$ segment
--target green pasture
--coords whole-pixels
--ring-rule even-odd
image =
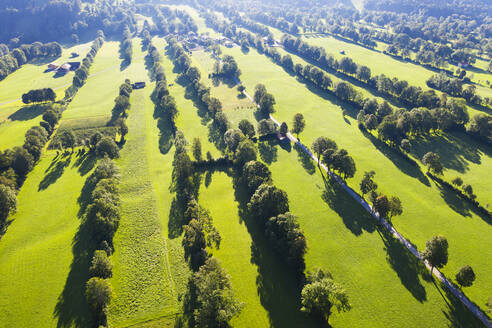
[[[57,94],[58,99],[63,98],[65,89],[70,85],[74,74],[71,72],[63,76],[56,76],[54,72],[45,72],[48,62],[41,62],[36,64],[26,64],[16,71],[0,82],[0,141],[0,150],[22,145],[25,133],[30,127],[38,125],[41,120],[44,109],[44,105],[24,105],[20,99],[22,94],[32,89],[50,87],[54,89]],[[90,48],[90,44],[83,44],[69,48],[64,48],[62,56],[54,61],[60,64],[69,60],[76,61],[80,61]],[[80,56],[76,58],[69,59],[71,52],[77,52]]]
[[[110,118],[112,109],[114,105],[114,100],[118,95],[120,85],[128,78],[132,81],[142,80],[147,77],[147,73],[143,68],[144,54],[141,48],[141,40],[137,38],[133,40],[133,57],[132,62],[129,66],[125,65],[119,57],[119,52],[120,42],[110,41],[105,42],[96,56],[90,71],[90,76],[87,80],[85,85],[78,91],[77,95],[67,108],[63,115],[61,123],[61,128],[68,124],[72,129],[83,128],[87,128],[87,122],[91,122],[91,127],[104,126]]]
[[[263,83],[275,97],[277,103],[275,117],[280,121],[286,121],[289,125],[295,112],[303,113],[307,121],[306,131],[301,134],[301,139],[308,147],[317,136],[324,135],[335,140],[340,147],[347,149],[354,158],[358,170],[355,178],[348,183],[356,189],[364,172],[372,170],[376,171],[376,179],[381,191],[386,194],[398,196],[402,201],[404,209],[403,215],[392,220],[398,231],[417,245],[419,249],[423,249],[426,241],[435,235],[441,234],[447,237],[450,245],[450,261],[443,271],[452,278],[461,265],[471,264],[477,274],[475,285],[466,289],[466,294],[479,305],[484,308],[492,282],[489,278],[491,271],[490,265],[480,250],[486,245],[492,228],[489,222],[475,213],[461,200],[448,191],[427,178],[423,169],[413,167],[399,155],[375,138],[369,135],[365,136],[357,127],[354,111],[335,99],[309,86],[304,85],[286,73],[279,66],[273,65],[269,59],[253,50],[247,55],[242,54],[240,49],[231,49],[226,52],[234,56],[243,72],[242,81],[251,94],[256,83]],[[348,117],[342,117],[342,106],[350,112]],[[453,144],[444,142],[438,147],[448,147]],[[460,152],[454,155],[461,157]]]
[[[0,242],[0,319],[2,327],[82,327],[90,325],[88,311],[84,298],[85,282],[88,278],[88,263],[83,261],[78,245],[83,241],[76,233],[81,222],[78,214],[80,206],[79,201],[84,184],[94,163],[91,158],[81,157],[74,154],[62,157],[56,156],[54,152],[46,152],[35,168],[28,176],[18,196],[18,212],[11,217],[13,221]]]
[[[234,191],[231,178],[225,172],[206,172],[200,191],[200,204],[210,211],[214,225],[221,235],[220,249],[211,251],[221,262],[222,266],[230,276],[231,282],[237,299],[245,304],[241,314],[233,320],[232,327],[269,327],[268,313],[261,303],[257,284],[258,266],[252,263],[252,240],[245,223],[238,214],[238,204],[234,196]]]

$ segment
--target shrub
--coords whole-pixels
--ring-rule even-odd
[[[102,157],[106,155],[110,158],[113,159],[119,157],[119,149],[114,140],[110,137],[104,137],[97,143],[96,148],[96,153],[97,155]]]

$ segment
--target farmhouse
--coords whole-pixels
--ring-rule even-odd
[[[146,85],[146,83],[144,82],[137,82],[133,84],[132,83],[132,88],[135,89],[141,89],[145,87]]]

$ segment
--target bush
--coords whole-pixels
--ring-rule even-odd
[[[104,157],[106,154],[109,158],[113,159],[119,157],[119,149],[115,142],[112,138],[108,137],[104,137],[97,143],[96,148],[96,154],[99,156]]]
[[[17,199],[15,191],[11,188],[2,184],[0,184],[0,223],[4,221],[5,221],[9,214],[15,211],[17,206]]]
[[[107,280],[96,277],[92,277],[86,284],[86,289],[85,293],[89,305],[95,313],[96,318],[98,318],[98,321],[102,321],[105,315],[105,310],[111,299],[112,293],[112,289],[110,284]]]

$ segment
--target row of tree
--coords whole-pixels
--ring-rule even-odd
[[[457,97],[461,97],[465,99],[469,102],[481,105],[483,100],[480,96],[476,94],[476,88],[474,85],[470,85],[466,88],[463,88],[463,81],[457,78],[449,77],[443,72],[439,73],[441,74],[436,74],[430,77],[426,82],[429,87],[445,92],[453,96]]]
[[[120,55],[124,62],[129,65],[131,63],[132,59],[133,50],[132,43],[132,39],[131,32],[128,26],[125,26],[125,28],[123,32],[123,39],[121,40],[120,47]]]
[[[114,100],[115,104],[112,110],[112,115],[111,119],[108,123],[108,125],[116,127],[117,131],[121,137],[121,141],[123,142],[126,134],[128,133],[128,128],[126,124],[126,119],[128,116],[127,110],[130,108],[130,96],[133,90],[131,82],[129,79],[126,79],[124,83],[120,85],[119,91],[119,95]]]
[[[221,266],[219,261],[208,252],[209,247],[219,248],[221,239],[220,235],[213,225],[213,220],[208,211],[198,204],[197,200],[201,181],[200,176],[187,152],[188,143],[181,131],[177,131],[175,138],[175,151],[173,163],[172,182],[171,190],[177,194],[173,203],[176,204],[178,215],[182,216],[184,236],[182,242],[186,257],[194,273],[189,281],[187,297],[191,306],[185,312],[190,327],[228,327],[231,319],[239,314],[243,305],[236,298],[233,292],[229,277]],[[193,154],[197,161],[201,159],[201,145],[197,138],[193,144]]]
[[[52,102],[56,100],[56,94],[53,90],[52,88],[44,88],[42,89],[37,89],[31,90],[26,93],[25,92],[22,96],[22,101],[25,105],[26,104],[37,102],[43,102],[50,101]]]
[[[53,42],[44,44],[39,42],[27,45],[27,44],[22,45],[15,49],[0,57],[0,80],[2,80],[10,74],[15,71],[23,65],[34,60],[40,60],[48,58],[55,58],[61,56],[62,52],[62,48],[59,43]]]
[[[84,85],[86,81],[89,76],[90,67],[92,66],[95,57],[97,53],[103,45],[105,36],[101,30],[98,31],[98,36],[93,42],[90,50],[82,61],[81,66],[75,71],[75,75],[73,78],[72,84],[65,92],[65,99],[72,99],[79,89]]]
[[[119,170],[112,160],[105,156],[99,163],[93,173],[88,179],[86,183],[90,185],[92,190],[86,211],[83,225],[89,230],[91,238],[91,249],[95,249],[94,253],[89,253],[92,259],[89,271],[91,277],[86,283],[86,295],[87,301],[95,320],[95,326],[106,326],[107,322],[106,315],[106,309],[111,299],[112,291],[111,285],[108,279],[112,277],[112,265],[109,257],[113,252],[113,238],[119,224],[120,215],[119,210],[120,203],[119,192]]]
[[[213,121],[213,126],[223,135],[231,125],[222,110],[222,104],[219,99],[211,96],[210,89],[200,82],[201,76],[200,70],[197,67],[191,66],[191,61],[188,55],[181,45],[173,38],[168,38],[168,52],[173,60],[176,67],[181,71],[180,76],[186,81],[188,93],[192,94],[194,100],[199,107],[205,108],[209,116]]]

